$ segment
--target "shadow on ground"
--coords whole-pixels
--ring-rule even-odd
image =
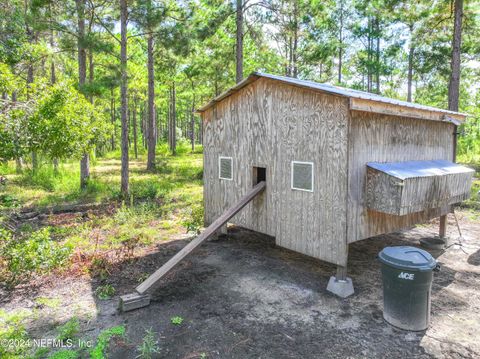
[[[428,331],[414,333],[393,328],[382,319],[382,290],[380,264],[376,257],[383,247],[394,245],[418,245],[418,238],[429,234],[427,230],[421,229],[380,236],[351,244],[349,255],[349,274],[355,286],[355,294],[347,299],[340,299],[326,291],[328,279],[335,271],[335,266],[276,246],[273,238],[237,227],[230,227],[228,234],[216,241],[206,242],[176,267],[155,293],[151,306],[121,314],[117,309],[119,296],[131,292],[147,275],[152,273],[186,245],[187,239],[161,243],[143,256],[122,262],[112,270],[107,281],[116,288],[116,296],[108,300],[100,300],[94,295],[96,288],[106,282],[96,278],[66,277],[49,286],[43,285],[41,293],[24,287],[23,294],[5,299],[12,307],[16,298],[21,298],[24,305],[39,295],[54,294],[68,301],[52,315],[37,304],[30,305],[41,310],[38,318],[29,328],[36,337],[42,337],[56,326],[76,314],[82,322],[82,337],[96,338],[101,330],[118,325],[126,325],[126,338],[113,340],[108,350],[109,358],[136,358],[139,354],[138,348],[148,329],[154,331],[161,350],[153,357],[162,358],[389,358],[461,358],[477,357],[480,353],[475,342],[475,330],[479,329],[477,312],[479,277],[475,272],[475,253],[467,256],[460,251],[446,253],[438,258],[443,263],[441,271],[435,274],[432,290],[432,325]],[[172,324],[171,317],[183,317],[181,325]]]
[[[429,357],[420,344],[425,332],[411,333],[396,329],[384,322],[382,315],[382,301],[380,267],[375,255],[386,245],[412,245],[400,235],[383,236],[351,245],[349,262],[350,274],[356,287],[355,296],[342,300],[325,291],[328,279],[335,271],[335,266],[276,246],[273,238],[236,227],[230,227],[228,235],[215,242],[207,242],[175,269],[154,294],[152,305],[132,312],[113,314],[113,301],[107,309],[104,302],[98,304],[103,310],[121,318],[126,325],[128,342],[140,343],[147,329],[151,329],[160,335],[160,358],[197,358],[205,354],[207,358],[367,358],[378,357],[415,358]],[[130,263],[124,263],[121,270],[115,274],[115,287],[122,288],[121,295],[130,292],[138,283],[134,278],[153,272],[185,245],[186,241],[176,241],[159,245],[157,252]],[[113,346],[110,356],[114,358],[134,358],[137,354],[134,345]],[[185,321],[180,325],[173,325],[170,320],[173,316],[181,316]]]

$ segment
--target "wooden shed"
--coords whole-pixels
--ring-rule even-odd
[[[330,280],[329,289],[342,297],[354,293],[351,281],[346,275],[349,243],[408,227],[448,213],[452,204],[462,201],[469,196],[473,170],[454,163],[457,126],[465,119],[464,114],[397,100],[359,91],[324,84],[261,73],[253,74],[197,111],[202,115],[204,132],[204,193],[205,221],[208,225],[259,181],[266,180],[266,189],[230,221],[234,224],[275,237],[278,245],[337,265],[337,275]]]

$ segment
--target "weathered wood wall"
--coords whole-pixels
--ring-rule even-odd
[[[354,111],[349,111],[349,99],[293,86],[269,79],[261,78],[203,112],[204,144],[204,179],[205,223],[210,224],[226,209],[243,195],[253,185],[253,166],[265,167],[267,187],[264,193],[233,218],[231,222],[253,230],[275,236],[278,245],[336,264],[346,265],[348,243],[408,227],[448,212],[448,206],[400,216],[391,215],[367,209],[365,193],[367,162],[395,162],[417,160],[453,159],[453,135],[454,127],[451,123]],[[291,164],[292,160],[314,162],[314,192],[291,190]],[[218,175],[218,156],[233,157],[233,181],[219,180]]]
[[[351,111],[349,130],[350,131],[348,149],[349,163],[348,186],[348,214],[347,237],[349,243],[381,234],[387,233],[421,223],[440,215],[448,213],[449,206],[418,212],[402,216],[397,216],[366,209],[366,183],[367,162],[395,162],[415,160],[436,160],[440,159],[453,160],[453,139],[454,125],[450,123],[390,116],[357,111]]]
[[[267,187],[265,192],[230,222],[274,236],[278,245],[336,264],[345,265],[347,257],[346,240],[347,152],[348,99],[300,88],[266,79],[260,79],[217,104],[203,113],[204,125],[204,182],[205,220],[208,225],[252,186],[252,166],[267,167]],[[291,190],[291,164],[292,160],[314,162],[314,192]],[[233,156],[234,176],[233,181],[219,180],[218,175],[218,156]]]
[[[366,206],[370,209],[390,214],[401,216],[417,212],[424,211],[430,208],[436,208],[461,202],[470,197],[470,186],[474,172],[465,172],[461,170],[457,173],[444,174],[428,176],[413,176],[409,178],[398,178],[374,168],[367,167],[366,194]]]

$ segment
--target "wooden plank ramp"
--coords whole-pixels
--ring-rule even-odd
[[[265,189],[266,183],[261,181],[252,188],[236,203],[227,210],[198,236],[188,244],[173,257],[137,287],[134,293],[128,294],[120,297],[120,311],[128,311],[146,306],[150,304],[150,293],[154,291],[158,286],[162,278],[174,268],[177,264],[194,250],[207,239],[214,234],[230,219],[249,203],[256,196]]]

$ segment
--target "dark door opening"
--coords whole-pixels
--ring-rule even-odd
[[[255,185],[262,181],[266,181],[266,168],[260,167],[253,167],[253,185]]]

